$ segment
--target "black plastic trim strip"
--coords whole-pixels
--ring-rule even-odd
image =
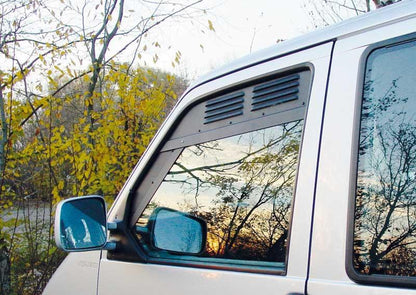
[[[195,260],[193,261],[181,259],[155,258],[149,257],[148,263],[167,265],[198,268],[211,269],[223,271],[235,271],[240,272],[260,274],[277,275],[286,276],[286,270],[281,270],[276,267],[270,266],[265,266],[250,264],[245,265],[241,263],[241,261],[234,264],[230,263],[220,263],[204,262],[200,260]]]

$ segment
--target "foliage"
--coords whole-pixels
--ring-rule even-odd
[[[65,255],[54,247],[52,228],[54,209],[58,201],[71,196],[101,194],[111,203],[164,118],[186,86],[186,80],[146,66],[139,66],[138,62],[144,54],[153,55],[153,60],[157,62],[157,52],[163,45],[161,41],[150,39],[149,34],[157,27],[175,17],[203,15],[203,10],[195,7],[201,0],[190,1],[186,0],[173,3],[166,1],[157,2],[143,1],[136,3],[133,10],[125,0],[87,1],[82,4],[64,0],[19,0],[15,1],[0,1],[0,54],[3,62],[0,66],[0,204],[0,257],[7,267],[0,270],[0,294],[40,294],[51,275]],[[181,52],[169,51],[174,66],[180,62]],[[210,30],[214,30],[212,22],[208,22]]]
[[[22,216],[10,219],[9,224],[3,223],[9,230],[16,230],[15,238],[4,236],[10,243],[8,247],[12,263],[13,279],[12,283],[18,294],[23,294],[29,291],[35,294],[40,291],[56,266],[63,259],[63,254],[58,252],[52,242],[51,230],[53,207],[59,200],[72,196],[95,194],[105,195],[109,203],[116,195],[156,131],[176,97],[172,89],[176,82],[174,76],[143,67],[126,72],[127,66],[112,64],[112,67],[103,78],[101,92],[94,92],[94,112],[90,113],[94,121],[93,127],[87,119],[88,106],[82,102],[83,92],[87,79],[74,87],[73,91],[59,93],[53,97],[49,96],[33,100],[31,104],[35,106],[42,104],[43,108],[37,112],[35,118],[28,120],[24,126],[20,127],[8,155],[8,165],[5,167],[2,204],[4,209],[10,209]],[[13,107],[13,114],[26,114],[32,110],[31,105],[18,100]],[[14,222],[22,223],[19,228]]]
[[[92,127],[86,119],[87,107],[82,101],[82,89],[86,89],[85,83],[67,93],[32,101],[36,105],[42,103],[45,107],[37,114],[36,119],[29,120],[22,129],[19,137],[13,145],[14,149],[9,155],[5,178],[5,187],[14,203],[13,209],[23,215],[17,219],[23,226],[17,229],[18,234],[9,246],[12,262],[13,277],[17,279],[13,282],[18,294],[29,291],[35,294],[40,291],[55,268],[63,258],[63,254],[58,252],[53,244],[51,230],[53,207],[58,201],[71,196],[98,194],[106,196],[109,203],[113,200],[165,116],[168,106],[177,98],[171,87],[175,84],[175,77],[155,70],[139,68],[126,73],[126,65],[113,65],[104,78],[101,93],[94,91],[95,107],[93,114],[94,123]],[[25,112],[25,108],[31,108],[26,103],[16,104],[16,112]],[[14,228],[12,223],[9,230]]]

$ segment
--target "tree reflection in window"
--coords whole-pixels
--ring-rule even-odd
[[[297,121],[278,126],[201,144],[185,148],[161,184],[155,195],[137,223],[146,224],[148,218],[155,207],[163,206],[190,213],[205,220],[208,225],[207,249],[204,256],[230,259],[281,262],[285,261],[291,206],[293,197],[298,157],[303,121]]]
[[[411,42],[401,45],[380,49],[373,52],[368,59],[362,108],[357,187],[356,196],[354,238],[354,266],[361,274],[377,274],[411,276],[416,276],[416,90],[415,86],[416,76],[416,49],[415,42]]]

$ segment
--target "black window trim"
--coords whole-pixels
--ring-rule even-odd
[[[405,288],[416,288],[416,277],[395,276],[374,274],[370,275],[359,274],[354,267],[353,262],[355,214],[355,202],[358,173],[358,157],[359,143],[361,124],[361,114],[364,90],[364,85],[368,59],[373,52],[379,49],[395,46],[416,41],[416,33],[412,33],[372,44],[365,49],[361,57],[359,66],[356,95],[356,107],[354,115],[354,122],[351,158],[349,198],[348,202],[347,241],[346,249],[345,264],[346,272],[350,279],[357,283],[369,285],[390,286],[395,286]]]

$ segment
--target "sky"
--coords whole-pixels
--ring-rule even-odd
[[[209,0],[202,3],[208,8],[206,16],[193,20],[192,24],[185,22],[178,25],[170,25],[161,27],[158,33],[163,43],[168,44],[182,53],[181,64],[172,70],[171,58],[159,55],[158,67],[184,75],[192,79],[250,53],[273,45],[279,40],[286,40],[300,35],[308,31],[312,27],[306,11],[302,6],[306,0],[292,0],[288,1],[276,0]],[[208,30],[207,18],[212,21],[215,32]]]
[[[142,28],[135,29],[127,36],[116,38],[111,42],[106,58],[116,56],[115,61],[121,63],[132,63],[138,66],[157,68],[179,75],[190,82],[205,74],[252,52],[274,45],[279,40],[287,40],[307,32],[312,27],[312,20],[308,17],[305,5],[309,0],[204,0],[196,6],[186,10],[189,16],[183,14],[171,18],[157,25],[138,43],[134,43],[121,53],[117,54]],[[81,32],[84,25],[86,35],[97,31],[101,24],[101,7],[95,4],[101,0],[49,0],[44,8],[26,19],[25,28],[28,32],[50,31],[51,23],[54,27],[57,19],[67,26]],[[126,0],[122,25],[124,32],[136,27],[142,20],[148,18],[154,11],[156,7],[166,8],[161,14],[179,9],[185,4],[196,0]],[[90,58],[86,49],[83,45],[73,47],[71,56],[51,61],[57,66],[63,69],[68,67],[83,69],[89,65]],[[43,64],[39,63],[36,74],[31,76],[33,88],[39,85],[44,89],[48,89],[48,82]],[[35,51],[29,46],[27,50],[23,42],[22,49],[17,47],[16,54],[22,60],[31,60]],[[178,50],[181,54],[180,63],[172,67],[172,63]],[[5,69],[12,67],[13,60],[0,61]],[[82,23],[81,11],[85,11],[86,23]],[[153,62],[154,54],[158,54],[158,62]],[[212,22],[214,30],[210,30],[208,21]],[[153,20],[157,23],[163,16]],[[57,37],[49,34],[48,39]],[[48,43],[56,40],[43,40]],[[155,41],[161,46],[154,46]],[[181,4],[172,6],[176,2]]]

